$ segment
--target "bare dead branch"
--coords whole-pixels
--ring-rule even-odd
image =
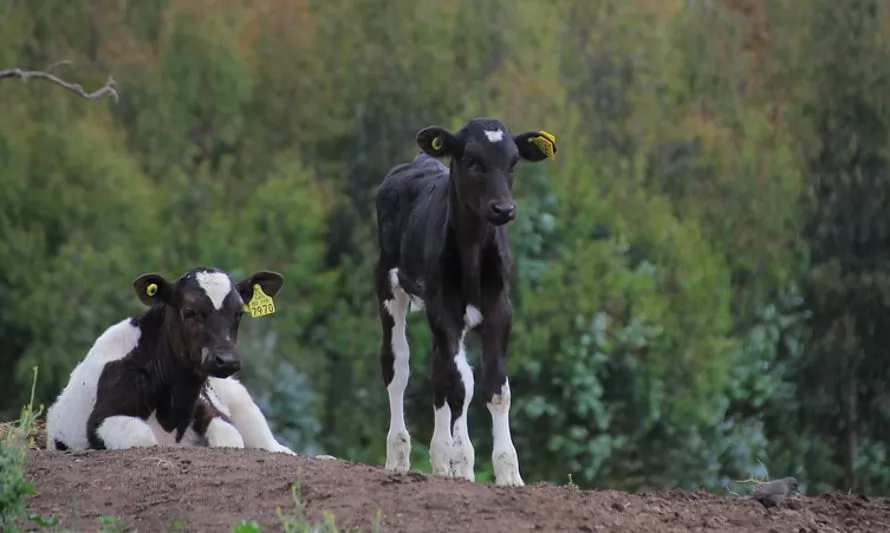
[[[42,71],[26,71],[19,68],[0,70],[0,79],[7,78],[17,77],[25,81],[34,78],[47,80],[54,83],[87,99],[98,99],[107,94],[111,95],[117,103],[119,99],[119,95],[115,87],[115,83],[112,77],[109,76],[104,86],[97,90],[91,93],[87,93],[80,84],[73,83],[65,81],[50,73],[54,68],[64,64],[71,64],[70,60],[62,60],[54,63]]]
[[[71,64],[71,60],[60,60],[56,62],[55,62],[45,69],[45,72],[49,73],[51,71],[55,68],[63,64]]]

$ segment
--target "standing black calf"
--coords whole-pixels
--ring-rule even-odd
[[[432,335],[432,378],[434,390],[435,427],[429,451],[433,473],[474,480],[474,450],[467,430],[467,410],[473,395],[474,378],[463,347],[466,332],[480,325],[484,368],[484,392],[493,427],[493,462],[497,485],[523,486],[509,425],[510,389],[506,369],[506,353],[512,322],[512,307],[509,295],[509,278],[512,267],[506,224],[516,216],[516,206],[511,196],[514,169],[519,160],[538,162],[553,157],[557,149],[554,136],[542,131],[528,132],[513,136],[499,120],[475,117],[455,134],[435,125],[418,132],[416,139],[421,151],[413,161],[392,168],[378,189],[376,201],[380,255],[374,274],[383,334],[380,353],[383,380],[388,389],[391,420],[387,437],[386,469],[406,472],[410,466],[410,437],[404,421],[403,399],[409,376],[409,348],[406,331],[406,312],[425,308]],[[450,158],[450,170],[434,158]]]

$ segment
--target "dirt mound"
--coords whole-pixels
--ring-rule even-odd
[[[830,494],[812,498],[794,497],[784,509],[767,513],[755,502],[742,498],[723,498],[703,492],[668,491],[634,495],[613,491],[585,491],[542,484],[515,489],[430,476],[418,473],[394,474],[379,468],[344,461],[288,456],[253,450],[161,449],[67,453],[52,451],[32,451],[27,471],[39,492],[29,499],[29,512],[62,518],[59,528],[96,532],[99,517],[116,516],[129,531],[150,532],[171,531],[229,532],[241,520],[254,520],[268,531],[282,530],[275,509],[294,514],[290,487],[297,479],[309,519],[320,520],[324,510],[333,513],[341,526],[369,532],[376,511],[382,510],[381,532],[427,533],[467,531],[478,533],[535,531],[550,532],[681,532],[696,531],[769,532],[861,532],[886,530],[890,521],[890,499]]]

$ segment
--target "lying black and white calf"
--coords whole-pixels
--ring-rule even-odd
[[[134,288],[141,301],[151,308],[142,315],[128,318],[108,328],[96,341],[83,360],[73,369],[68,383],[47,413],[48,448],[61,450],[112,449],[152,446],[196,446],[258,448],[291,454],[295,453],[275,440],[265,418],[244,387],[232,375],[241,368],[236,343],[240,320],[251,300],[270,302],[283,285],[283,277],[276,272],[260,271],[235,284],[224,271],[211,268],[194,268],[171,283],[157,273],[144,274],[135,280]]]

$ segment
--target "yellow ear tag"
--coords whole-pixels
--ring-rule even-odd
[[[158,285],[156,283],[152,283],[147,286],[145,291],[148,296],[151,297],[155,295],[156,294],[158,289]]]
[[[553,159],[555,156],[555,151],[554,147],[556,143],[556,138],[551,134],[542,130],[538,132],[541,136],[530,138],[529,141],[534,144],[544,153],[546,157]]]
[[[441,138],[437,136],[436,138],[435,136],[431,142],[431,145],[434,150],[440,150],[443,146],[443,142]]]
[[[268,315],[273,313],[276,311],[273,299],[264,292],[259,284],[255,284],[253,296],[249,303],[244,306],[246,311],[248,311],[252,317],[256,318]]]

